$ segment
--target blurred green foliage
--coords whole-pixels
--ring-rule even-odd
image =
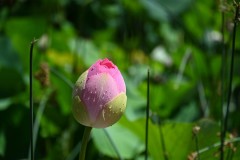
[[[43,0],[0,0],[0,125],[0,159],[26,159],[29,155],[30,133],[29,88],[29,51],[30,43],[34,38],[38,40],[34,48],[33,68],[34,74],[33,90],[35,123],[34,135],[36,136],[35,153],[36,159],[65,159],[70,160],[77,159],[84,127],[79,124],[74,120],[71,112],[72,100],[72,87],[79,75],[98,59],[107,57],[117,65],[123,74],[127,87],[128,104],[125,114],[118,123],[106,129],[93,129],[87,152],[87,159],[119,159],[116,148],[123,159],[144,159],[145,149],[145,117],[147,82],[147,69],[150,68],[150,107],[149,142],[149,159],[180,160],[188,159],[193,160],[198,147],[201,159],[206,160],[219,159],[219,145],[210,147],[220,142],[221,105],[226,106],[227,88],[229,73],[229,54],[231,49],[234,8],[231,1],[227,2],[203,0],[184,0],[180,1],[176,0],[101,0],[55,0],[51,1]],[[236,39],[236,50],[232,94],[227,139],[232,140],[237,139],[240,132],[240,73],[239,68],[240,34],[238,29]],[[240,155],[239,141],[225,145],[226,158],[237,160]],[[223,35],[225,39],[226,59],[222,63],[221,55],[223,50],[222,39]],[[193,134],[194,126],[200,126],[200,132]],[[224,10],[225,18],[224,24],[220,16]],[[222,67],[226,71],[222,80],[221,71]],[[225,31],[224,36],[221,32],[222,23]]]

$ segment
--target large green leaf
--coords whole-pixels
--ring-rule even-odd
[[[93,140],[98,150],[102,153],[108,156],[118,158],[118,157],[112,145],[111,144],[107,135],[108,134],[111,139],[116,146],[118,150],[120,155],[125,159],[132,159],[141,152],[143,151],[144,147],[143,143],[142,142],[136,134],[132,132],[128,129],[117,123],[117,124],[105,129],[106,131],[102,129],[93,129],[92,136],[93,136]]]
[[[154,159],[164,159],[164,154],[170,159],[185,159],[190,151],[191,147],[192,139],[192,123],[179,123],[169,122],[161,126],[149,122],[149,150],[150,156]],[[140,152],[144,149],[143,145],[145,144],[145,119],[142,119],[134,121],[128,121],[124,116],[120,121],[120,122],[107,129],[109,133],[120,153],[123,157],[128,158],[126,157],[136,158]],[[114,152],[113,148],[110,143],[103,131],[99,130],[93,132],[94,141],[96,145],[100,152],[107,155],[112,157],[116,157],[116,153]],[[163,145],[165,146],[165,150],[163,149]],[[121,148],[125,145],[125,149]],[[178,148],[181,147],[181,149]],[[127,152],[130,151],[130,153]]]
[[[167,154],[170,160],[171,159],[187,159],[187,156],[191,147],[192,137],[192,126],[194,126],[190,123],[168,123],[170,124],[163,125],[162,131],[163,129],[163,134],[165,141]]]
[[[188,154],[191,147],[192,135],[192,126],[194,126],[190,123],[181,123],[169,122],[164,124],[160,126],[151,122],[149,122],[149,150],[150,156],[154,159],[164,159],[164,155],[165,155],[170,159],[186,159],[187,155]],[[119,121],[123,126],[127,128],[139,136],[140,139],[144,142],[145,142],[145,119],[141,119],[133,122],[129,122],[127,119],[123,118]],[[181,149],[178,148],[181,147]],[[180,146],[185,146],[183,147]]]

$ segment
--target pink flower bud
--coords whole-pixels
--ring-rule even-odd
[[[127,97],[126,96],[126,88],[124,80],[120,72],[116,66],[112,62],[107,59],[99,60],[80,76],[75,85],[73,92],[73,114],[76,120],[80,123],[86,126],[98,128],[104,128],[114,124],[118,121],[125,110],[126,106]]]

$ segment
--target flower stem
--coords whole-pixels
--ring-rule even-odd
[[[86,125],[84,132],[82,142],[81,148],[80,149],[79,160],[85,160],[85,155],[88,142],[88,141],[90,134],[90,133],[92,129],[92,127],[87,127]]]

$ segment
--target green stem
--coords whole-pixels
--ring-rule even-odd
[[[85,160],[85,155],[88,142],[88,141],[92,127],[87,127],[86,125],[84,132],[82,142],[79,156],[79,160]]]
[[[200,160],[199,147],[198,141],[198,137],[197,134],[194,134],[196,147],[197,156],[197,160]]]
[[[109,140],[109,141],[117,155],[119,160],[123,160],[124,159],[120,156],[122,155],[120,154],[116,145],[113,141],[110,135],[106,129],[105,127],[103,130]]]
[[[216,148],[220,146],[221,146],[221,142],[217,142],[219,143],[216,143],[212,145],[205,148],[201,149],[197,152],[199,152],[199,154],[201,154],[211,149]],[[239,142],[240,141],[240,137],[235,137],[237,138],[234,138],[230,140],[226,140],[225,143],[230,143]]]
[[[229,112],[230,104],[232,93],[232,84],[233,76],[234,64],[235,46],[236,35],[237,25],[238,20],[239,16],[240,5],[237,5],[236,8],[234,22],[233,31],[232,48],[231,58],[230,65],[229,82],[228,86],[227,103],[226,112],[224,116],[223,114],[222,126],[221,139],[221,143],[220,150],[221,152],[220,156],[220,160],[224,160],[224,144],[227,130],[228,124]]]
[[[149,127],[148,129],[149,114],[149,96],[150,98],[149,94],[150,96],[149,92],[150,76],[150,72],[148,68],[147,75],[147,99],[146,114],[146,118],[145,133],[145,160],[149,159],[148,158],[148,131]]]
[[[30,139],[30,146],[31,160],[34,160],[33,144],[33,90],[32,85],[33,87],[32,82],[32,72],[33,74],[32,67],[33,69],[32,65],[33,67],[32,61],[33,63],[33,51],[34,43],[38,40],[35,40],[35,37],[31,43],[30,48],[30,72],[29,76],[30,86],[29,90],[30,88],[29,100],[30,98],[29,104],[30,102],[29,106],[30,104],[30,119],[31,117],[30,122],[31,122],[30,126],[31,128]]]

